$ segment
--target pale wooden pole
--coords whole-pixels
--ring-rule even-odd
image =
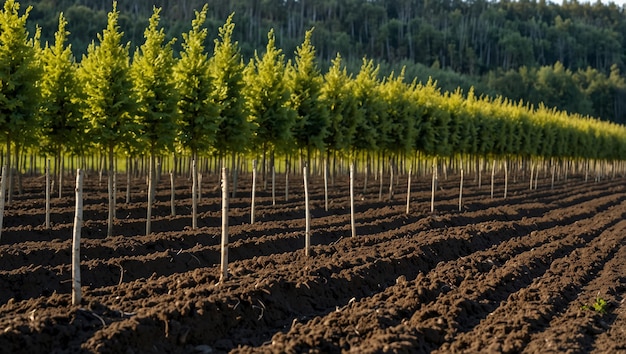
[[[436,188],[437,176],[437,169],[436,158],[433,159],[433,163],[432,170],[433,168],[432,177],[431,198],[431,213],[435,211],[434,205]]]
[[[393,200],[394,190],[393,192],[394,174],[394,167],[395,167],[392,161],[390,161],[390,172],[389,197],[389,201],[391,201]]]
[[[288,159],[286,159],[285,170],[285,201],[288,201],[289,199],[289,169],[290,167]]]
[[[149,159],[148,180],[147,206],[146,229],[146,236],[150,235],[151,231],[152,207],[153,202],[154,198],[155,180],[155,158],[152,152]]]
[[[50,191],[50,159],[47,159],[46,162],[45,175],[46,173],[46,190],[45,197],[46,195],[45,208],[45,228],[50,230]]]
[[[74,222],[73,235],[72,269],[72,304],[76,305],[80,304],[82,295],[81,294],[80,254],[80,245],[81,231],[83,220],[83,205],[82,194],[83,190],[82,186],[83,182],[83,171],[78,168],[77,173],[75,193],[76,193],[76,206]]]
[[[304,189],[305,195],[305,255],[308,256],[310,255],[310,215],[309,204],[308,181],[308,175],[307,168],[306,164],[303,168]]]
[[[461,167],[460,172],[460,178],[459,197],[459,206],[458,204],[459,211],[462,211],[462,202],[463,188],[464,176],[464,172],[463,167]]]
[[[327,159],[324,159],[323,174],[324,172],[324,185],[325,205],[325,210],[327,213],[328,209],[328,163]]]
[[[222,170],[222,177],[221,181],[222,189],[222,228],[221,251],[221,270],[220,283],[226,280],[228,276],[228,211],[229,207],[228,206],[229,202],[228,197],[228,175],[227,168],[223,167]]]
[[[355,217],[354,196],[354,165],[352,162],[350,165],[350,197],[351,219],[351,235],[352,237],[356,237]]]
[[[0,186],[0,236],[2,231],[3,223],[3,219],[6,197],[6,190],[7,182],[6,183],[7,176],[7,168],[5,164],[2,168],[2,172]]]
[[[257,161],[255,158],[252,163],[253,170],[252,171],[252,181],[251,202],[251,218],[250,225],[254,224],[255,220],[255,199],[256,189],[257,167]]]
[[[275,182],[276,178],[276,171],[275,166],[273,163],[271,168],[272,178],[272,205],[275,206],[276,204],[276,186]]]
[[[196,163],[195,158],[192,162],[192,229],[197,229],[197,185],[198,187]]]
[[[495,157],[492,165],[491,180],[491,199],[495,198],[494,197],[494,188],[495,170],[495,166],[496,164]]]
[[[508,159],[505,158],[503,163],[504,167],[505,180],[504,183],[504,189],[503,198],[505,199],[507,198],[508,186]]]
[[[176,216],[175,201],[175,181],[174,174],[173,170],[170,170],[170,176],[171,196],[170,200],[171,206],[171,216]]]
[[[406,214],[409,214],[410,210],[410,204],[411,186],[411,181],[412,169],[409,169],[408,177],[407,190],[407,195],[406,210]]]

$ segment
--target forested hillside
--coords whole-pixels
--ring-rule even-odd
[[[217,37],[217,28],[234,12],[235,32],[232,37],[239,42],[244,60],[253,57],[255,50],[263,51],[268,30],[274,29],[278,46],[290,57],[302,40],[306,31],[314,27],[313,40],[322,67],[328,67],[338,50],[353,73],[357,71],[364,56],[381,63],[382,75],[407,65],[406,76],[425,81],[432,75],[444,90],[452,90],[459,86],[466,91],[474,85],[478,94],[499,95],[536,104],[540,102],[566,110],[595,116],[622,123],[626,122],[626,88],[625,80],[626,16],[624,9],[615,5],[591,4],[574,1],[555,4],[544,1],[508,1],[356,0],[297,1],[293,0],[179,0],[131,0],[120,2],[120,25],[132,47],[140,45],[153,5],[162,7],[162,22],[169,36],[178,39],[174,50],[180,49],[180,34],[188,30],[195,11],[208,2],[208,43]],[[28,21],[32,32],[37,24],[42,28],[42,43],[52,42],[59,12],[63,11],[68,20],[69,39],[79,60],[89,44],[106,25],[106,13],[111,10],[112,2],[107,0],[45,0],[21,2],[23,6],[34,5]]]

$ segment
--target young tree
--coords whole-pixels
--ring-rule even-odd
[[[249,111],[255,134],[254,145],[262,149],[264,163],[268,149],[270,154],[270,168],[274,168],[274,156],[276,148],[285,147],[291,139],[291,128],[295,118],[294,111],[288,106],[289,94],[285,81],[285,64],[284,55],[281,50],[275,47],[275,40],[274,31],[270,30],[268,34],[268,41],[266,50],[261,59],[256,52],[255,57],[245,69],[245,94],[247,107]],[[266,180],[266,164],[263,163],[263,179]]]
[[[145,43],[137,50],[131,67],[131,71],[135,86],[135,92],[137,99],[137,121],[139,125],[139,138],[145,141],[148,145],[150,157],[149,166],[149,177],[146,234],[150,234],[151,228],[152,205],[155,191],[155,163],[156,155],[168,149],[172,150],[177,128],[176,121],[178,110],[178,97],[172,75],[175,62],[172,47],[174,40],[165,43],[165,31],[159,26],[161,8],[154,8],[148,27],[144,33]]]
[[[245,103],[243,72],[244,66],[237,42],[232,42],[232,36],[235,25],[232,21],[234,14],[231,14],[224,25],[219,28],[219,39],[216,39],[213,56],[210,60],[210,73],[215,90],[215,102],[219,109],[220,123],[218,127],[215,146],[222,158],[226,152],[232,152],[233,196],[235,195],[237,186],[236,154],[244,151],[250,140],[250,134],[251,128]]]
[[[218,109],[214,101],[214,88],[209,71],[209,60],[205,50],[205,42],[207,34],[207,29],[202,27],[206,20],[208,7],[206,4],[200,12],[196,12],[196,16],[192,23],[192,29],[187,33],[183,33],[183,49],[180,60],[174,65],[174,79],[176,83],[176,90],[179,95],[178,107],[179,117],[179,130],[177,139],[180,146],[191,151],[193,161],[197,161],[199,151],[208,151],[215,141],[217,129],[221,121]],[[197,174],[192,177],[193,184],[192,189],[192,206],[193,210],[192,223],[192,228],[196,228],[197,188]]]
[[[4,136],[7,150],[8,180],[9,195],[7,200],[11,204],[12,194],[12,179],[11,150],[12,144],[23,145],[28,138],[32,138],[32,130],[36,126],[35,121],[40,99],[40,91],[38,83],[41,77],[42,72],[36,48],[37,38],[29,38],[29,34],[26,28],[26,22],[32,7],[28,7],[22,16],[18,14],[20,5],[13,0],[6,0],[0,14],[0,131]]]
[[[117,3],[113,1],[113,9],[108,14],[107,28],[98,37],[99,43],[92,42],[89,46],[87,53],[83,58],[78,73],[85,95],[83,103],[83,115],[90,121],[86,132],[89,138],[106,151],[108,158],[108,183],[109,199],[108,228],[107,235],[112,236],[113,220],[115,215],[114,164],[114,150],[123,141],[136,139],[136,125],[131,118],[135,115],[136,104],[129,62],[129,44],[121,45],[123,33],[119,31]]]
[[[323,140],[327,149],[326,162],[326,166],[331,163],[331,153],[350,153],[354,143],[357,125],[360,124],[363,118],[363,110],[359,108],[357,99],[354,94],[355,84],[351,77],[347,73],[345,66],[342,70],[342,58],[338,53],[336,57],[332,62],[332,65],[324,77],[324,83],[321,90],[321,99],[328,108],[329,118],[328,133]],[[336,171],[334,160],[333,158],[333,168],[331,168],[332,178],[333,183]]]
[[[296,119],[292,131],[297,145],[301,150],[306,149],[307,153],[307,163],[311,160],[311,149],[316,148],[320,150],[324,150],[324,139],[327,133],[328,125],[328,113],[327,108],[320,99],[323,82],[323,78],[317,66],[315,58],[315,49],[311,42],[313,29],[306,31],[304,42],[296,50],[295,65],[288,65],[287,76],[288,86],[291,92],[290,105],[296,113]]]
[[[357,100],[354,94],[355,83],[348,74],[345,67],[342,70],[342,59],[339,53],[332,62],[332,65],[324,77],[324,83],[321,90],[321,98],[329,110],[329,118],[328,133],[325,138],[324,141],[328,151],[343,152],[347,151],[352,147],[354,140],[357,126],[363,118],[363,110],[359,109]]]
[[[40,116],[42,123],[42,132],[44,140],[44,151],[54,154],[58,181],[59,197],[62,197],[63,153],[69,151],[78,152],[81,148],[81,140],[84,135],[85,124],[79,108],[78,80],[76,76],[77,67],[70,45],[65,46],[69,32],[65,30],[67,22],[62,12],[59,16],[58,30],[55,35],[55,42],[53,46],[46,45],[42,57],[44,74],[40,84],[42,92],[42,102]]]
[[[385,146],[384,143],[388,129],[384,124],[386,120],[386,104],[379,92],[380,82],[378,78],[380,67],[374,65],[373,61],[364,58],[360,70],[355,79],[353,94],[355,97],[359,108],[363,113],[363,118],[357,122],[355,136],[352,148],[356,151],[363,151],[367,153],[367,159],[369,164],[369,157],[372,152],[378,151]]]

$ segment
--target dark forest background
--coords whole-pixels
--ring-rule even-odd
[[[571,1],[556,4],[545,1],[421,0],[119,0],[120,25],[132,48],[143,43],[143,33],[154,6],[162,7],[162,24],[170,36],[180,39],[182,33],[189,30],[194,13],[207,2],[209,6],[208,22],[209,42],[217,37],[217,30],[231,13],[235,13],[235,39],[239,42],[244,58],[251,58],[256,50],[264,50],[269,29],[274,27],[278,46],[290,57],[303,40],[305,31],[314,27],[313,43],[316,47],[320,68],[325,71],[337,52],[341,53],[350,72],[358,72],[364,56],[380,63],[382,76],[406,65],[406,78],[425,81],[432,76],[442,89],[452,91],[459,87],[466,92],[473,85],[476,93],[492,96],[499,95],[537,105],[542,102],[547,106],[626,124],[626,52],[626,11],[616,4],[586,3]],[[106,27],[106,14],[112,7],[111,0],[43,0],[39,1],[20,1],[23,7],[33,5],[28,24],[33,34],[37,24],[42,30],[41,43],[53,42],[59,12],[63,12],[69,21],[68,28],[74,54],[79,62],[88,45]],[[212,41],[206,48],[213,48]]]

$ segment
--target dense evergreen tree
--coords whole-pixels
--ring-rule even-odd
[[[265,53],[260,57],[257,52],[254,59],[247,66],[245,72],[245,94],[247,107],[249,111],[254,133],[254,146],[261,149],[265,161],[268,150],[270,154],[270,170],[274,164],[275,149],[287,150],[292,138],[291,130],[295,117],[295,113],[288,105],[290,94],[286,85],[285,74],[286,69],[284,55],[281,49],[276,48],[274,30],[269,30],[268,35],[268,41]],[[263,164],[263,179],[266,180],[266,164]]]
[[[139,137],[147,143],[150,156],[149,167],[149,180],[146,235],[151,233],[151,215],[156,176],[155,165],[156,156],[166,150],[173,151],[173,146],[177,131],[178,97],[173,78],[173,67],[175,63],[172,48],[173,41],[165,42],[165,31],[159,27],[160,9],[155,8],[144,35],[146,41],[136,52],[131,68],[137,100],[137,122],[139,126]]]
[[[301,150],[306,152],[309,160],[312,149],[324,150],[324,139],[327,133],[328,119],[327,107],[320,101],[323,77],[318,68],[315,55],[315,49],[311,42],[313,29],[306,32],[304,42],[297,48],[295,62],[288,66],[287,75],[288,86],[291,93],[290,106],[296,113],[296,118],[292,130],[296,144]]]
[[[188,29],[195,10],[208,3],[207,26],[213,33],[231,13],[235,12],[234,22],[238,24],[231,35],[239,42],[243,58],[252,58],[256,49],[264,47],[265,35],[271,27],[275,30],[277,43],[290,58],[308,28],[317,27],[312,39],[324,69],[340,51],[350,72],[357,73],[362,57],[372,58],[381,64],[381,76],[386,76],[403,65],[407,65],[406,78],[411,82],[416,72],[424,73],[423,67],[430,68],[442,89],[452,91],[460,85],[466,93],[474,85],[477,94],[508,95],[499,89],[502,85],[486,86],[488,75],[493,72],[497,77],[505,74],[509,86],[515,86],[514,75],[507,75],[525,66],[530,74],[541,67],[551,67],[559,62],[572,73],[594,69],[606,76],[611,75],[612,66],[616,65],[620,72],[626,72],[626,11],[618,5],[579,1],[549,2],[539,0],[490,2],[485,0],[447,2],[411,0],[392,1],[382,0],[274,1],[251,3],[243,0],[220,1],[216,0],[159,1],[132,0],[121,3],[119,21],[127,39],[136,46],[143,41],[142,35],[154,4],[163,8],[163,26],[169,37],[176,37]],[[42,26],[44,42],[52,40],[58,12],[63,11],[69,19],[70,40],[76,53],[82,53],[106,21],[105,13],[111,9],[111,3],[106,1],[63,0],[55,1],[24,1],[34,6],[29,27],[33,32],[36,24]],[[625,88],[615,89],[612,102],[603,102],[614,109],[601,109],[597,103],[592,105],[594,115],[617,121],[626,121],[626,107],[621,103],[626,97]],[[523,100],[536,104],[541,102],[524,95]],[[417,78],[423,82],[428,81],[429,73]],[[557,102],[544,102],[549,106],[563,107]],[[531,85],[530,94],[539,97]],[[176,45],[175,51],[183,49]]]
[[[9,204],[12,199],[12,173],[13,165],[11,161],[13,151],[11,146],[15,145],[18,149],[33,140],[36,116],[38,109],[40,97],[40,89],[38,83],[42,73],[36,38],[30,37],[26,27],[26,22],[30,12],[28,7],[20,17],[19,10],[21,5],[13,0],[6,0],[3,8],[0,12],[0,132],[6,144],[7,162],[8,168]],[[15,151],[17,157],[20,151]]]
[[[214,99],[215,92],[212,78],[209,71],[209,58],[205,50],[205,42],[208,31],[204,26],[208,9],[206,5],[201,10],[195,13],[195,18],[192,22],[192,29],[187,33],[183,33],[183,50],[180,58],[174,67],[174,79],[179,96],[178,109],[180,115],[179,126],[179,133],[177,140],[181,149],[189,151],[194,162],[198,162],[198,156],[200,152],[208,152],[214,145],[217,130],[220,123],[219,111]],[[192,229],[197,228],[197,169],[192,169]]]
[[[115,216],[114,164],[115,148],[123,142],[136,139],[137,127],[133,119],[136,108],[136,100],[133,89],[133,82],[130,70],[129,45],[122,44],[122,34],[118,25],[118,18],[119,12],[114,1],[112,11],[108,13],[108,20],[106,29],[98,36],[98,43],[92,42],[82,60],[78,73],[84,92],[83,108],[82,113],[89,122],[86,132],[88,139],[97,144],[106,154],[108,158],[108,183],[109,195],[108,236],[112,236],[113,220]]]
[[[227,152],[236,153],[243,152],[246,148],[250,139],[250,125],[248,121],[248,112],[245,106],[244,88],[245,84],[243,78],[244,65],[237,42],[233,42],[232,35],[235,25],[233,21],[233,15],[230,15],[223,26],[219,28],[219,39],[216,39],[213,55],[209,62],[209,70],[214,88],[214,101],[219,110],[220,121],[217,130],[215,147],[222,156]]]
[[[46,43],[42,56],[44,75],[40,83],[42,94],[42,103],[40,115],[43,140],[41,146],[45,152],[53,154],[55,158],[56,174],[59,180],[59,197],[61,197],[62,189],[63,163],[63,156],[65,152],[79,153],[84,151],[86,143],[84,138],[85,122],[79,108],[79,87],[76,75],[77,67],[70,45],[66,44],[68,33],[66,29],[67,21],[61,12],[59,16],[58,30],[55,35],[55,41],[52,46]]]

